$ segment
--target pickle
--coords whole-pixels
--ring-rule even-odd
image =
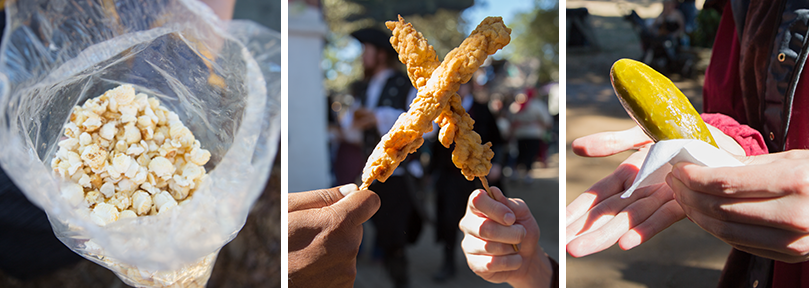
[[[697,139],[718,147],[708,128],[684,94],[666,77],[643,63],[629,59],[620,59],[613,64],[610,73],[612,85],[622,105],[628,113],[650,138],[656,141],[675,139]]]

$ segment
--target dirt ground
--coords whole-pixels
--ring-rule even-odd
[[[617,4],[600,1],[568,1],[568,7],[588,7],[591,13],[590,22],[595,30],[600,49],[567,49],[567,112],[566,166],[567,180],[566,203],[570,203],[576,196],[613,171],[629,154],[625,153],[609,157],[589,159],[573,155],[570,144],[575,138],[598,132],[628,129],[636,125],[627,115],[614,94],[609,81],[609,69],[613,62],[621,58],[639,58],[641,54],[638,38],[632,31],[630,24],[615,14],[621,11]],[[691,222],[685,220],[677,223],[643,244],[629,251],[614,247],[599,253],[577,259],[567,255],[567,287],[715,287],[730,246],[707,233]],[[681,79],[674,77],[674,82],[701,112],[702,76],[697,79]],[[656,1],[630,1],[625,7],[636,7],[654,15]],[[703,69],[709,51],[696,51],[704,59],[699,65]]]

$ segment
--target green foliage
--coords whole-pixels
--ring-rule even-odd
[[[721,15],[719,12],[713,9],[703,9],[697,14],[696,21],[696,28],[693,33],[692,38],[692,46],[711,48],[713,44],[720,21]]]
[[[504,50],[505,57],[512,63],[519,64],[538,60],[539,64],[536,73],[536,83],[528,84],[541,84],[559,81],[558,69],[559,63],[559,10],[557,1],[543,0],[535,0],[535,9],[517,15],[514,21],[508,24],[512,31],[512,41]]]
[[[330,30],[326,38],[323,65],[326,89],[330,94],[347,92],[350,84],[363,76],[363,71],[360,54],[353,55],[346,55],[346,51],[357,48],[357,42],[349,33],[369,26],[388,31],[383,22],[376,21],[366,14],[365,7],[348,0],[323,0],[323,8],[324,18]],[[458,10],[439,9],[433,14],[400,15],[408,22],[412,23],[414,27],[422,33],[438,54],[443,56],[462,42],[465,37],[458,29],[463,23]],[[355,52],[361,52],[361,48]],[[398,20],[394,18],[388,20]]]
[[[527,85],[534,85],[558,81],[559,51],[559,29],[558,0],[534,0],[535,9],[518,14],[514,20],[507,24],[512,30],[512,41],[501,53],[508,61],[528,70],[530,75]],[[322,0],[324,17],[330,31],[327,35],[324,50],[323,68],[326,88],[330,95],[346,93],[350,84],[363,76],[362,65],[360,57],[361,48],[350,35],[351,32],[367,27],[375,27],[386,30],[384,23],[374,20],[367,14],[366,7],[356,3],[363,1],[341,0]],[[410,15],[400,15],[420,31],[441,57],[460,44],[466,36],[461,30],[466,25],[459,10],[437,8],[433,13],[422,13]]]

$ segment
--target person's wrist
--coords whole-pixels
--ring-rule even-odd
[[[542,249],[538,247],[537,251],[533,255],[530,261],[526,262],[529,266],[526,271],[524,277],[518,280],[508,282],[512,287],[519,288],[539,287],[542,288],[550,287],[553,279],[554,271],[552,263],[547,254]]]

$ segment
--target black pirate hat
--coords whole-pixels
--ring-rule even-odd
[[[351,33],[351,37],[352,36],[362,43],[367,43],[372,45],[378,48],[383,49],[389,53],[389,55],[397,55],[394,49],[390,43],[391,34],[375,28],[364,28]]]

